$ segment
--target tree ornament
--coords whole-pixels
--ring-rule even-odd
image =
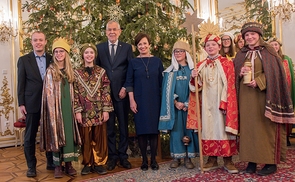
[[[85,5],[84,7],[83,5],[81,8],[82,11],[85,11],[86,9]]]
[[[108,17],[109,15],[110,20],[113,20],[119,22],[119,20],[121,20],[124,15],[124,11],[118,6],[120,5],[111,5],[113,6],[109,6],[107,10],[106,9],[107,13]]]

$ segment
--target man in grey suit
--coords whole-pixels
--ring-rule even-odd
[[[115,21],[108,21],[106,28],[106,35],[109,41],[101,43],[97,45],[98,54],[96,64],[100,66],[106,70],[108,78],[110,79],[111,92],[111,96],[114,108],[114,111],[110,113],[109,118],[107,122],[108,144],[108,155],[107,170],[113,170],[117,164],[119,159],[121,165],[125,168],[131,168],[131,164],[128,160],[127,150],[128,146],[128,123],[129,101],[127,96],[126,98],[126,90],[123,86],[125,82],[128,63],[133,57],[132,49],[131,45],[120,41],[118,39],[121,33],[121,31],[119,23]],[[118,121],[119,131],[119,138],[118,151],[116,145],[116,137],[115,126],[116,116]]]
[[[21,113],[25,118],[26,124],[26,128],[24,142],[24,150],[25,156],[27,163],[28,169],[27,173],[27,177],[36,177],[36,166],[37,162],[35,154],[35,148],[36,136],[38,129],[40,119],[41,109],[41,102],[43,86],[43,78],[45,74],[47,68],[51,62],[52,56],[44,52],[47,41],[44,32],[37,31],[32,34],[31,43],[33,47],[33,51],[25,55],[20,57],[17,64],[18,70],[18,82],[17,87],[19,108]],[[54,170],[54,168],[52,152],[46,152],[47,162],[47,170]]]

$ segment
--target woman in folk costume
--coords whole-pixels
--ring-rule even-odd
[[[268,40],[268,42],[275,50],[283,61],[284,70],[286,71],[286,76],[288,85],[290,88],[291,97],[293,105],[294,107],[295,99],[295,91],[294,74],[293,63],[291,58],[286,55],[285,56],[282,52],[282,47],[281,49],[282,43],[277,38],[273,37]],[[292,124],[286,124],[287,142],[287,146],[290,146],[291,144],[289,138],[289,137],[292,132]]]
[[[237,55],[234,62],[235,66],[236,84],[239,110],[240,132],[240,160],[249,162],[245,171],[247,173],[256,173],[257,163],[267,164],[262,169],[257,172],[258,175],[267,175],[276,172],[278,162],[286,160],[286,127],[284,123],[290,124],[295,123],[293,106],[290,94],[290,89],[288,86],[285,71],[281,59],[272,47],[262,39],[263,32],[262,29],[262,24],[255,22],[248,22],[243,25],[241,30],[242,36],[246,44]],[[243,84],[245,78],[250,72],[251,82]],[[244,66],[252,64],[249,66]]]
[[[197,126],[195,117],[199,113],[196,113],[196,107],[195,93],[193,92],[199,91],[199,95],[201,102],[200,112],[201,118],[202,150],[203,154],[208,157],[207,163],[203,166],[203,170],[207,171],[218,168],[217,158],[218,156],[223,157],[224,163],[224,169],[231,173],[239,173],[232,161],[232,156],[238,153],[237,149],[236,136],[238,133],[238,117],[236,94],[236,90],[234,85],[235,81],[234,68],[233,62],[219,54],[219,50],[221,49],[221,42],[219,36],[208,34],[205,38],[204,48],[208,54],[207,58],[197,64],[197,69],[192,70],[191,89],[189,105],[188,128],[192,128],[192,125]],[[195,79],[198,78],[197,82],[199,86],[195,86]]]
[[[106,174],[107,172],[104,166],[108,158],[107,131],[107,122],[109,118],[109,112],[113,112],[113,107],[110,94],[110,82],[104,69],[94,64],[97,54],[96,46],[92,44],[87,43],[82,45],[81,51],[82,61],[82,66],[74,71],[76,79],[74,83],[74,96],[75,98],[74,107],[76,119],[79,124],[79,129],[82,141],[81,152],[83,156],[82,163],[84,167],[81,172],[83,176],[93,171],[99,174]]]
[[[187,111],[188,104],[189,98],[189,83],[191,72],[194,66],[193,60],[189,53],[190,51],[190,47],[188,43],[182,41],[178,41],[174,44],[173,49],[171,65],[164,71],[164,75],[162,95],[161,112],[160,116],[159,129],[165,132],[169,131],[170,135],[170,150],[171,156],[173,160],[170,165],[171,168],[177,168],[181,163],[181,159],[184,159],[184,164],[186,168],[190,169],[194,168],[194,166],[190,159],[195,157],[198,152],[198,139],[196,134],[193,129],[186,129]],[[189,136],[190,141],[186,147],[182,140],[184,136]]]
[[[42,104],[40,126],[40,145],[41,151],[53,151],[53,159],[55,166],[55,172],[54,174],[55,178],[62,178],[62,162],[65,162],[65,173],[72,175],[78,174],[72,166],[72,161],[78,161],[78,153],[77,151],[78,145],[81,145],[81,139],[79,133],[77,122],[75,121],[73,108],[74,102],[74,93],[73,88],[74,76],[74,72],[71,65],[69,53],[70,47],[65,39],[59,38],[52,44],[53,59],[53,63],[48,67],[44,79],[42,98]]]

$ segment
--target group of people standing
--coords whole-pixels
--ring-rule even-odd
[[[18,65],[18,98],[20,111],[26,119],[26,128],[24,149],[28,168],[27,177],[36,177],[35,139],[40,122],[40,149],[47,152],[47,170],[55,170],[54,174],[55,178],[61,178],[64,172],[70,175],[76,175],[77,171],[73,167],[71,161],[78,161],[78,150],[81,145],[83,169],[80,174],[84,175],[94,172],[105,175],[108,170],[113,170],[118,164],[127,169],[131,168],[127,153],[128,143],[128,115],[130,108],[133,113],[138,142],[142,157],[141,170],[146,171],[149,167],[153,170],[158,170],[159,166],[156,160],[159,130],[170,134],[171,169],[180,166],[182,158],[186,168],[191,169],[195,167],[191,159],[197,156],[199,152],[198,131],[202,131],[201,139],[202,153],[209,157],[204,167],[205,172],[218,167],[217,156],[223,157],[225,170],[231,173],[238,173],[231,156],[238,154],[239,147],[240,160],[249,162],[245,172],[255,173],[257,163],[266,164],[257,174],[266,175],[273,173],[277,170],[276,164],[285,160],[286,148],[286,124],[295,124],[293,102],[294,73],[291,62],[280,53],[262,40],[262,24],[250,22],[243,25],[240,35],[235,38],[227,33],[221,36],[208,34],[204,43],[204,48],[208,55],[206,59],[200,62],[194,67],[189,44],[183,41],[177,41],[173,47],[171,64],[165,71],[161,59],[150,54],[151,40],[147,34],[137,33],[134,43],[139,53],[134,59],[131,45],[118,40],[122,29],[117,21],[109,21],[106,26],[106,35],[109,41],[95,45],[86,43],[81,46],[81,67],[73,70],[70,60],[70,46],[65,39],[59,38],[52,43],[52,56],[44,51],[47,41],[44,33],[37,31],[32,34],[32,52],[19,58]],[[239,46],[241,39],[245,41],[245,45],[239,47],[240,51],[232,53],[234,41]],[[244,77],[250,73],[251,81],[244,84]],[[149,163],[147,155],[148,144],[150,148],[151,156]],[[117,145],[116,122],[118,122],[119,138]],[[202,128],[195,127],[201,121]],[[245,65],[245,61],[251,63],[250,67]],[[201,113],[196,113],[198,105]],[[200,114],[200,121],[197,118]],[[237,138],[240,134],[238,143]]]

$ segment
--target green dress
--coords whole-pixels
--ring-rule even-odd
[[[71,102],[70,87],[67,79],[64,79],[61,83],[61,103],[62,117],[64,125],[65,133],[66,144],[65,146],[60,148],[60,152],[54,152],[53,154],[54,164],[56,165],[60,165],[62,161],[67,162],[74,161],[78,161],[78,157],[77,146],[74,142],[73,124],[74,120],[73,118]]]

